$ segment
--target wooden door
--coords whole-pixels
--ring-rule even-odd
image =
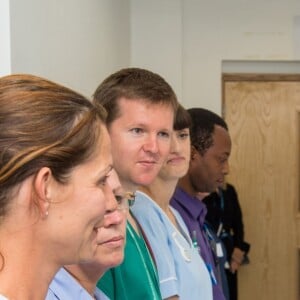
[[[235,75],[223,74],[223,113],[228,125],[233,144],[230,160],[230,172],[228,180],[236,186],[240,200],[244,218],[246,240],[251,243],[250,264],[241,268],[239,272],[239,300],[293,300],[300,299],[299,292],[299,272],[300,224],[299,201],[299,176],[300,162],[299,158],[300,122],[300,76],[274,75]]]

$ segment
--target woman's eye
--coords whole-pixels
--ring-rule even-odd
[[[108,178],[110,176],[105,176],[101,178],[97,183],[98,186],[105,186],[107,184]]]
[[[189,137],[189,133],[185,132],[180,132],[178,135],[179,138],[181,139],[185,139]]]
[[[181,133],[181,138],[187,138],[189,135],[190,134],[184,133],[182,135]]]
[[[124,200],[124,196],[120,195],[115,195],[115,198],[118,204],[121,204]]]
[[[118,206],[118,208],[119,210],[128,209],[129,205],[129,201],[126,196],[122,195],[115,195],[115,198],[117,202]]]

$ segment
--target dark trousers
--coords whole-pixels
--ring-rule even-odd
[[[229,293],[230,300],[237,300],[238,298],[238,293],[237,276],[237,272],[235,273],[234,274],[227,270],[226,269],[226,274],[228,283]]]

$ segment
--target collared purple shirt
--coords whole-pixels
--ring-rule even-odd
[[[216,274],[216,269],[213,254],[208,240],[205,232],[204,225],[205,218],[207,211],[205,204],[197,198],[189,195],[181,188],[177,187],[173,196],[170,203],[180,214],[188,228],[191,238],[197,240],[197,243],[200,249],[200,254],[206,264],[212,266],[215,276]],[[213,300],[226,300],[222,290],[221,283],[217,281],[217,284],[213,284]]]

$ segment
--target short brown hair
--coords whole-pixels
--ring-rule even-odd
[[[140,98],[151,103],[160,104],[169,104],[174,108],[174,112],[176,112],[178,103],[177,98],[171,86],[159,75],[148,70],[137,68],[127,68],[119,70],[119,71],[108,76],[97,88],[93,96],[93,101],[100,103],[104,106],[108,113],[107,122],[109,124],[117,118],[119,113],[118,106],[118,100],[123,97],[129,99],[136,99]]]

